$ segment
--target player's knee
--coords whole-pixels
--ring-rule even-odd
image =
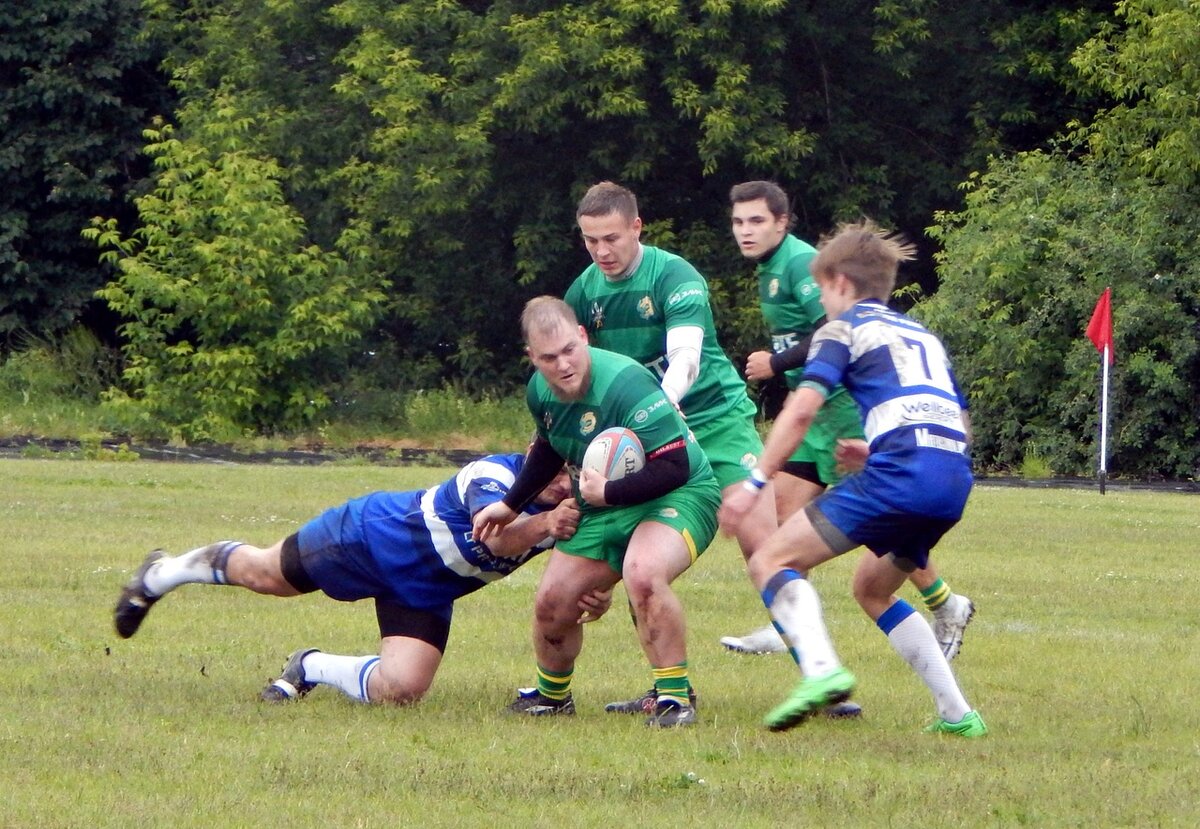
[[[535,599],[534,612],[536,622],[541,625],[552,625],[563,624],[567,617],[571,617],[572,623],[578,614],[577,609],[578,597],[569,597],[559,590],[552,591],[540,591]]]
[[[635,609],[648,603],[658,592],[670,590],[669,583],[662,573],[642,567],[631,567],[626,569],[624,576],[625,589],[630,602]]]
[[[892,591],[883,587],[873,581],[860,578],[855,578],[852,585],[852,592],[856,601],[866,614],[873,619],[877,618],[892,603]]]
[[[381,672],[371,679],[370,695],[371,701],[396,705],[410,705],[419,702],[429,690],[432,678],[408,676],[390,676]]]

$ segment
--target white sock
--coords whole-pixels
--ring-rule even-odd
[[[226,584],[225,565],[230,553],[243,542],[221,541],[172,557],[165,557],[150,567],[143,580],[149,595],[160,596],[184,584],[194,583],[205,584]]]
[[[302,663],[304,681],[330,685],[357,701],[369,702],[367,689],[370,677],[381,661],[377,655],[351,656],[314,652],[305,656]]]
[[[764,600],[778,630],[790,644],[791,652],[805,677],[819,677],[828,674],[841,666],[828,635],[822,616],[820,599],[811,584],[794,570],[787,569],[779,572],[771,579],[763,593]]]
[[[935,637],[926,619],[903,600],[897,600],[876,622],[887,636],[892,647],[914,670],[931,691],[940,717],[948,722],[958,722],[971,710]]]

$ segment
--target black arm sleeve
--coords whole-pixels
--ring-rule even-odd
[[[689,475],[689,463],[686,444],[681,441],[678,446],[660,454],[648,458],[642,470],[618,480],[610,480],[605,484],[604,496],[606,503],[615,506],[640,504],[665,494],[687,482]]]
[[[525,462],[509,491],[503,498],[503,503],[515,512],[520,512],[545,486],[549,484],[562,468],[564,460],[552,447],[549,442],[539,437],[534,443],[528,454]]]
[[[826,317],[821,317],[817,322],[812,332],[801,339],[794,345],[783,351],[772,354],[770,358],[770,365],[774,374],[779,375],[788,370],[804,366],[815,333],[827,321]]]

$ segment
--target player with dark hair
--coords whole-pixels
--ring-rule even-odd
[[[867,548],[858,562],[853,585],[855,599],[932,692],[939,718],[925,730],[969,737],[986,735],[987,726],[966,700],[926,619],[894,594],[914,569],[927,566],[931,548],[960,519],[974,480],[968,453],[969,427],[962,397],[941,341],[915,321],[886,307],[900,262],[911,257],[912,248],[865,222],[845,226],[821,245],[812,267],[829,321],[816,332],[800,386],[792,393],[774,424],[758,466],[740,488],[724,497],[720,518],[723,531],[734,532],[762,495],[763,484],[777,473],[808,431],[827,398],[842,384],[863,411],[869,449],[863,470],[828,490],[787,520],[756,553],[768,575],[757,583],[774,623],[799,652],[803,678],[790,697],[766,715],[765,724],[772,730],[788,730],[833,701],[849,698],[857,681],[841,664],[828,637],[817,594],[806,577],[816,565],[863,545]]]
[[[750,181],[735,185],[730,192],[732,234],[743,255],[756,263],[760,305],[772,340],[772,352],[760,351],[748,355],[746,378],[763,382],[783,373],[790,391],[798,388],[813,336],[826,319],[820,303],[820,293],[808,270],[818,251],[789,232],[792,220],[788,197],[780,186],[771,181]],[[838,447],[852,441],[861,444],[864,435],[856,402],[839,386],[828,396],[802,441],[773,480],[776,508],[781,523],[843,477],[836,460]],[[920,593],[925,607],[932,613],[934,632],[947,659],[953,659],[961,648],[964,630],[974,615],[974,605],[967,597],[953,593],[932,565],[910,573],[910,580]],[[781,652],[788,648],[776,629],[769,625],[739,637],[727,636],[720,640],[728,649],[745,653]]]
[[[174,557],[153,550],[122,590],[113,614],[116,631],[125,639],[135,634],[153,605],[171,591],[187,583],[239,586],[260,594],[289,597],[320,590],[337,601],[374,600],[381,639],[378,654],[355,656],[328,654],[312,648],[297,649],[289,658],[281,675],[262,692],[263,700],[278,701],[303,697],[318,684],[330,684],[356,700],[405,704],[420,700],[431,685],[446,648],[455,600],[510,574],[557,541],[572,538],[580,516],[567,474],[561,467],[551,474],[514,521],[483,543],[471,538],[473,515],[506,495],[527,460],[522,454],[491,455],[467,464],[452,478],[431,489],[406,492],[376,492],[328,510],[270,548],[260,548],[237,541],[220,541]],[[588,622],[606,612],[612,594],[598,590],[580,595],[575,619]]]
[[[536,369],[527,386],[527,404],[539,431],[528,462],[504,499],[483,509],[475,518],[475,537],[483,541],[517,515],[522,506],[565,461],[577,484],[581,513],[577,533],[552,551],[537,592],[533,641],[537,660],[537,687],[522,690],[508,710],[532,716],[573,714],[572,673],[584,639],[571,614],[580,597],[596,590],[609,590],[621,579],[638,620],[637,632],[654,677],[655,703],[645,724],[652,727],[687,726],[696,720],[688,671],[684,612],[670,584],[704,552],[715,534],[720,494],[707,459],[653,375],[631,358],[589,346],[586,333],[567,304],[555,297],[537,297],[526,305],[521,322],[528,355]],[[581,465],[588,446],[596,435],[612,426],[634,431],[646,452],[644,468],[613,481]]]

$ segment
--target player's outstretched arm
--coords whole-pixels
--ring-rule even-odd
[[[522,514],[485,540],[481,539],[493,554],[502,557],[514,557],[522,555],[551,536],[556,540],[566,540],[573,536],[578,525],[580,513],[574,498],[566,498],[555,509],[534,515]]]

